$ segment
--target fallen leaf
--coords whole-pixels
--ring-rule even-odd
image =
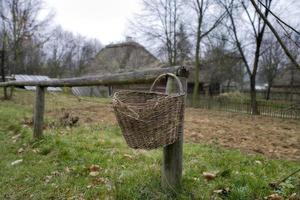
[[[92,188],[92,185],[88,185],[87,188],[88,189]]]
[[[14,161],[10,164],[13,166],[19,164],[23,162],[23,159],[21,159],[19,160]]]
[[[46,176],[44,179],[46,183],[49,183],[52,178],[52,176]]]
[[[258,160],[256,160],[255,163],[259,165],[262,165],[262,162]]]
[[[60,174],[60,172],[58,171],[54,171],[50,173],[52,174],[50,175],[59,176]]]
[[[32,149],[32,152],[37,153],[41,152],[40,151],[39,149]]]
[[[214,179],[216,177],[217,173],[209,172],[203,172],[203,174],[204,178],[208,181],[210,181]]]
[[[128,154],[126,154],[122,155],[126,158],[131,159],[133,159],[133,156]]]
[[[284,198],[278,194],[272,194],[266,197],[264,198],[267,200],[283,200]]]
[[[16,140],[21,137],[21,134],[18,134],[16,135],[11,138],[12,140]]]
[[[196,181],[197,181],[201,180],[197,177],[192,178]]]
[[[225,196],[229,194],[230,190],[228,187],[226,188],[215,190],[212,192],[214,193],[222,195],[226,195]]]
[[[99,175],[99,172],[95,171],[91,171],[89,174],[89,175],[94,177]]]
[[[108,183],[110,181],[106,178],[101,177],[97,177],[97,178],[93,180],[93,184],[95,185],[104,184]]]
[[[19,150],[17,151],[19,154],[24,152],[24,149],[23,148],[19,148],[21,149],[17,149]]]
[[[300,198],[300,196],[297,196],[297,193],[293,193],[293,195],[292,193],[288,199],[291,200],[299,200]]]
[[[71,171],[69,167],[66,167],[65,170],[67,173],[70,173]]]
[[[220,190],[214,190],[213,193],[220,194],[223,192],[223,189],[218,189]]]

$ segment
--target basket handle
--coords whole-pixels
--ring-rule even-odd
[[[183,91],[183,86],[179,78],[175,75],[171,73],[164,73],[166,74],[162,74],[157,77],[153,83],[150,89],[150,92],[153,92],[154,88],[161,78],[170,76],[171,77],[174,79],[177,84],[179,90],[179,94],[185,94],[184,89]]]

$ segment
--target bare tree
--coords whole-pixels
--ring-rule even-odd
[[[46,60],[47,74],[52,77],[66,77],[79,76],[84,74],[85,70],[99,51],[101,47],[101,45],[99,41],[95,39],[86,39],[85,37],[78,35],[76,36],[72,33],[64,30],[59,26],[53,30],[51,39],[45,45],[44,50],[46,54]]]
[[[135,21],[131,22],[131,28],[136,32],[140,33],[147,41],[151,41],[151,46],[155,46],[158,50],[159,53],[165,55],[167,62],[171,65],[176,65],[177,63],[178,52],[177,48],[178,38],[177,36],[179,25],[181,22],[181,10],[182,4],[181,0],[143,0],[144,9],[142,13],[136,16]]]
[[[267,83],[266,100],[270,100],[270,93],[275,79],[278,74],[280,68],[282,68],[285,63],[284,62],[284,53],[280,47],[280,45],[272,35],[268,34],[263,42],[262,46],[263,50],[262,52],[260,65],[259,69],[259,73],[260,77],[263,81]]]
[[[72,66],[72,59],[76,46],[74,40],[75,40],[74,35],[70,32],[65,31],[59,26],[53,30],[51,39],[49,41],[45,46],[45,52],[47,52],[47,64],[46,62],[47,68],[47,73],[49,76],[58,78],[63,77],[65,73],[70,66]]]
[[[224,18],[226,13],[221,10],[221,12],[218,12],[219,8],[216,7],[217,5],[215,1],[205,0],[190,0],[189,4],[195,13],[196,15],[196,30],[194,34],[195,36],[195,75],[194,80],[193,99],[193,103],[195,103],[196,102],[199,95],[199,76],[201,63],[200,59],[201,55],[201,46],[203,39],[209,35],[221,22]],[[215,12],[211,12],[211,8],[215,10]],[[217,15],[213,13],[218,13]]]
[[[177,56],[177,63],[181,65],[185,63],[184,62],[190,59],[191,55],[192,45],[189,39],[190,39],[187,32],[185,25],[182,22],[179,26],[179,28],[177,36]]]
[[[5,69],[6,61],[5,63],[6,57],[6,35],[5,30],[2,30],[1,37],[1,41],[2,39],[1,45],[2,47],[0,51],[1,57],[0,56],[1,61],[0,66],[1,74],[1,78],[2,82],[5,82],[6,80],[6,67]],[[8,99],[7,89],[5,86],[3,89],[4,99]]]
[[[9,56],[10,66],[11,66],[10,70],[12,74],[25,71],[24,66],[24,61],[26,52],[25,48],[28,44],[33,45],[33,44],[38,46],[47,41],[47,37],[44,31],[52,18],[52,14],[47,15],[45,18],[41,19],[40,20],[39,15],[43,9],[43,0],[2,0],[2,8],[0,12],[2,20],[5,25],[8,39]],[[39,40],[36,39],[39,38]]]
[[[7,73],[8,73],[6,60],[7,56],[7,33],[6,29],[5,18],[3,14],[4,7],[3,0],[1,0],[0,7],[0,32],[1,50],[1,61],[0,66],[1,78],[2,82],[5,82]],[[5,100],[9,99],[9,98],[6,87],[3,87],[3,91],[4,97]]]
[[[256,13],[253,9],[247,5],[247,2],[240,0],[235,1],[233,0],[225,1],[220,0],[220,2],[225,8],[230,20],[230,26],[228,26],[229,33],[232,33],[235,44],[241,56],[245,66],[250,82],[251,111],[253,115],[259,114],[257,103],[256,94],[256,77],[258,69],[261,51],[261,47],[266,29],[266,24],[262,17]],[[238,29],[241,27],[237,25],[239,17],[236,15],[242,16],[245,15],[244,23],[248,23],[250,27],[246,31],[252,33],[248,35],[248,40],[250,43],[249,47],[254,49],[253,53],[248,48],[248,51],[246,49],[247,45],[241,41],[239,34],[243,31]],[[263,15],[267,18],[269,13],[269,9],[271,6],[272,0],[264,0],[265,2],[266,8],[261,8],[265,10]],[[248,54],[245,52],[250,52]]]
[[[74,75],[77,76],[83,75],[86,71],[86,70],[89,66],[97,54],[100,50],[102,46],[100,42],[98,40],[94,39],[87,39],[81,36],[77,36],[76,41],[75,39],[77,48],[76,49],[75,60],[75,64]]]
[[[261,11],[262,9],[256,4],[254,0],[250,0],[251,2],[251,3],[258,14],[262,19],[264,22],[269,28],[274,35],[284,51],[287,56],[291,61],[294,65],[296,67],[299,69],[300,69],[300,65],[297,61],[293,56],[289,50],[280,37],[278,33],[274,27],[269,21],[266,15],[264,15],[263,11]],[[260,0],[260,6],[263,6],[266,11],[266,12],[270,12],[270,7],[266,4],[268,3],[263,4]],[[296,32],[299,34],[298,30],[297,32],[293,27],[289,27],[291,28]],[[278,20],[278,17],[273,14],[273,16],[275,16]],[[286,23],[283,24],[287,25]],[[280,21],[281,23],[283,22],[281,21]]]

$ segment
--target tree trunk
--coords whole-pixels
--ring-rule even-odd
[[[194,83],[193,94],[192,101],[192,105],[195,106],[197,101],[198,101],[199,95],[199,78],[200,64],[199,59],[196,59],[195,68]]]
[[[251,76],[250,81],[250,89],[251,105],[251,111],[252,115],[259,115],[259,112],[257,104],[256,95],[256,89],[255,87],[256,83],[255,76]]]
[[[270,99],[271,85],[268,85],[266,96],[266,100],[269,100]]]
[[[4,69],[5,65],[5,50],[4,43],[2,48],[1,55],[1,76],[2,82],[5,82],[6,81],[5,76],[5,67]],[[7,88],[5,87],[3,87],[4,100],[7,100],[8,98],[7,92]]]
[[[195,106],[197,101],[198,101],[199,93],[199,82],[200,64],[200,56],[201,32],[201,28],[202,20],[201,15],[198,19],[197,36],[196,44],[195,55],[195,70],[194,83],[193,96],[192,101],[192,105]]]
[[[227,83],[227,91],[229,94],[230,91],[231,79],[229,79]]]

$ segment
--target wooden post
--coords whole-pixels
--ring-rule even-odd
[[[178,132],[179,130],[180,139],[174,143],[170,145],[165,146],[163,150],[163,155],[162,176],[162,184],[165,189],[175,191],[181,187],[182,169],[183,160],[182,162],[183,151],[183,125],[180,125]],[[170,94],[174,92],[175,86],[176,88],[175,81],[171,78],[173,77],[169,77],[167,82],[166,93]],[[187,87],[186,80],[183,76],[183,78],[180,78],[185,92],[187,91]]]
[[[37,86],[36,89],[36,95],[34,113],[34,126],[33,137],[36,139],[38,139],[42,137],[43,135],[43,124],[44,116],[45,98],[45,87]]]

